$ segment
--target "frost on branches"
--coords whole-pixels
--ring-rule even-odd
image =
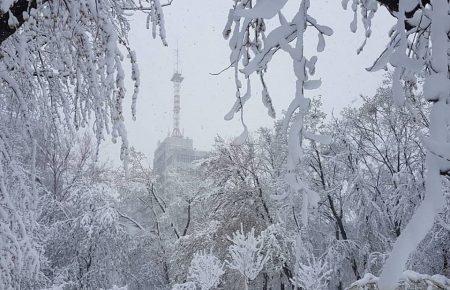
[[[284,128],[288,135],[288,141],[289,153],[286,180],[291,187],[293,194],[303,194],[303,223],[307,225],[307,212],[309,207],[315,207],[319,198],[316,193],[308,188],[297,176],[298,167],[302,158],[302,152],[301,145],[304,138],[326,143],[328,138],[304,132],[303,124],[304,118],[310,107],[310,101],[305,95],[305,90],[313,90],[319,88],[321,84],[321,79],[310,79],[315,73],[315,65],[317,61],[317,56],[305,57],[304,52],[304,34],[306,29],[314,29],[318,35],[317,52],[322,52],[325,47],[325,36],[330,36],[334,33],[331,28],[319,24],[308,12],[310,0],[301,1],[300,8],[291,21],[287,20],[281,10],[288,0],[262,1],[241,0],[243,1],[236,1],[234,7],[230,10],[227,23],[223,33],[226,38],[230,37],[229,44],[231,49],[230,62],[235,71],[236,95],[236,101],[230,112],[225,117],[226,121],[231,119],[235,113],[240,112],[244,131],[237,140],[239,144],[247,138],[248,133],[243,116],[243,106],[251,95],[251,75],[258,74],[263,88],[262,95],[263,104],[267,107],[269,116],[275,118],[275,113],[263,74],[268,70],[268,65],[274,54],[281,50],[287,53],[292,59],[294,72],[297,79],[296,84],[296,92],[284,119]],[[279,25],[266,35],[266,26],[265,21],[278,15]],[[246,93],[241,97],[241,87],[240,72],[247,81]]]
[[[223,263],[215,256],[211,252],[207,253],[203,251],[194,254],[191,264],[189,268],[188,279],[194,280],[201,290],[208,290],[218,286],[220,282],[220,278],[224,273],[223,267]]]
[[[449,279],[442,275],[437,274],[433,275],[420,274],[410,270],[406,270],[408,271],[404,271],[400,277],[398,285],[400,287],[397,289],[447,289],[450,287],[450,283]],[[348,288],[348,290],[371,289],[376,289],[379,278],[367,272],[363,278],[351,284]]]
[[[81,0],[48,1],[20,0],[1,0],[0,5],[0,107],[0,228],[0,288],[37,288],[35,282],[42,279],[40,265],[42,261],[40,240],[42,233],[38,222],[43,191],[42,176],[38,175],[35,162],[46,150],[38,140],[42,136],[58,143],[67,134],[73,134],[80,128],[92,127],[98,143],[105,139],[107,134],[111,134],[113,140],[122,139],[121,157],[126,164],[128,153],[128,141],[125,129],[122,104],[126,94],[122,62],[127,56],[132,65],[131,76],[135,84],[132,96],[132,111],[134,116],[136,112],[136,103],[139,86],[139,74],[135,54],[130,48],[127,38],[129,26],[124,9],[142,10],[150,14],[149,20],[159,29],[160,37],[165,43],[164,20],[159,0],[139,1],[139,7],[132,0],[109,0],[103,1]]]
[[[125,96],[123,61],[128,57],[132,67],[131,75],[134,85],[131,111],[135,118],[139,79],[136,57],[127,40],[129,25],[125,14],[136,10],[147,14],[147,28],[166,45],[163,7],[173,2],[118,0],[0,0],[0,187],[0,289],[110,288],[115,287],[194,289],[228,288],[259,285],[266,287],[302,287],[307,289],[376,287],[382,290],[413,286],[448,289],[448,279],[435,273],[448,271],[448,210],[442,212],[447,201],[450,164],[449,119],[449,2],[445,0],[343,0],[341,5],[354,13],[349,29],[355,33],[361,20],[365,38],[357,53],[370,43],[373,18],[381,3],[398,20],[390,32],[387,47],[368,70],[373,71],[393,67],[391,88],[381,87],[374,97],[362,97],[361,108],[346,108],[341,117],[326,122],[318,100],[310,98],[310,92],[322,84],[315,76],[316,53],[324,51],[326,38],[334,33],[331,28],[318,23],[308,8],[316,2],[301,0],[294,16],[288,20],[283,10],[289,0],[234,0],[223,33],[230,45],[230,68],[234,69],[236,89],[235,102],[225,119],[230,120],[238,113],[245,131],[232,142],[218,139],[212,156],[192,172],[172,175],[162,182],[143,163],[143,154],[130,150],[124,125],[123,101]],[[253,92],[255,78],[260,80],[262,103],[272,118],[276,117],[265,76],[269,71],[269,65],[276,53],[286,53],[292,61],[292,71],[296,78],[295,93],[283,119],[276,123],[274,130],[261,128],[254,139],[246,127],[243,109]],[[121,156],[125,164],[130,163],[131,176],[120,170],[110,170],[95,161],[98,146],[109,134],[122,142]],[[77,130],[92,127],[97,146],[75,139]],[[304,50],[307,32],[317,35],[315,52]],[[253,229],[249,232],[236,231],[242,221]],[[201,250],[215,248],[215,255]],[[313,207],[315,215],[307,215]],[[424,100],[417,100],[423,92]]]
[[[223,269],[224,263],[219,260],[211,251],[208,253],[204,251],[200,251],[195,253],[191,261],[188,273],[188,282],[181,284],[177,284],[171,289],[197,289],[197,287],[202,290],[206,290],[213,289],[219,285],[221,276],[225,273]]]
[[[448,127],[449,121],[448,116],[450,92],[449,65],[449,43],[448,34],[450,30],[449,2],[445,0],[419,1],[399,0],[396,15],[398,22],[392,29],[390,42],[385,50],[369,70],[374,71],[385,67],[388,62],[394,67],[392,92],[395,102],[400,106],[406,106],[414,116],[418,114],[405,96],[404,87],[416,82],[416,74],[425,73],[425,82],[423,88],[425,99],[432,103],[428,136],[422,136],[422,140],[427,150],[427,155],[425,163],[426,171],[425,177],[426,193],[424,199],[398,238],[387,261],[384,266],[378,285],[380,289],[393,289],[399,280],[409,257],[431,229],[439,212],[445,203],[441,176],[448,174],[450,167],[450,160],[448,153],[450,148]]]
[[[357,54],[362,51],[372,31],[372,20],[380,4],[385,6],[398,21],[389,34],[391,38],[387,47],[368,70],[373,71],[386,68],[389,63],[394,67],[392,92],[396,105],[408,107],[412,115],[417,116],[418,112],[405,96],[409,91],[404,89],[415,85],[417,74],[425,74],[424,94],[426,99],[432,103],[428,136],[423,136],[422,140],[427,150],[425,183],[426,187],[425,199],[401,233],[385,265],[378,283],[380,289],[393,289],[399,279],[409,257],[433,226],[435,218],[442,208],[444,201],[441,175],[448,175],[450,167],[448,120],[450,83],[449,76],[449,45],[448,34],[450,30],[449,2],[444,0],[418,1],[352,0],[351,7],[354,16],[350,26],[351,31],[356,32],[358,27],[358,10],[360,11],[366,39],[357,50]],[[293,70],[296,76],[296,94],[287,111],[285,119],[285,128],[288,132],[288,152],[286,180],[292,189],[303,194],[303,224],[307,225],[308,219],[306,214],[309,206],[314,205],[319,199],[318,195],[298,179],[298,167],[302,159],[302,142],[305,137],[317,141],[323,141],[321,137],[307,134],[303,127],[304,116],[309,108],[309,99],[305,97],[304,91],[320,87],[320,80],[310,80],[309,76],[313,75],[317,57],[305,58],[303,48],[303,35],[305,30],[309,28],[317,29],[319,38],[317,51],[322,51],[324,47],[324,35],[329,36],[333,33],[329,27],[319,25],[308,13],[309,1],[301,1],[300,9],[292,20],[288,23],[281,11],[288,0],[266,1],[238,0],[230,11],[224,33],[225,38],[231,37],[229,42],[231,50],[230,62],[235,71],[236,93],[236,102],[224,119],[231,119],[235,113],[240,112],[244,130],[241,136],[237,139],[238,143],[246,139],[248,134],[243,117],[243,106],[251,95],[251,85],[250,76],[255,73],[259,75],[263,88],[263,102],[268,107],[269,115],[273,116],[272,100],[268,96],[268,92],[264,77],[273,55],[280,50],[287,52],[293,60]],[[280,25],[266,35],[265,20],[278,16]],[[240,72],[247,80],[246,93],[241,97],[242,84],[240,80]],[[350,0],[342,0],[342,6],[346,10]]]
[[[245,289],[248,289],[248,283],[256,278],[259,273],[263,268],[268,259],[268,255],[263,253],[263,240],[261,236],[255,236],[254,229],[253,227],[249,233],[245,234],[241,224],[241,230],[233,234],[232,238],[228,237],[228,238],[232,243],[228,248],[230,259],[227,264],[230,269],[236,270],[243,276]]]
[[[31,122],[30,110],[46,115],[49,121],[61,122],[72,130],[93,125],[93,129],[99,142],[105,138],[105,133],[111,133],[114,141],[120,137],[122,141],[121,157],[126,160],[128,144],[124,123],[122,103],[126,93],[124,82],[125,77],[122,62],[125,58],[118,45],[125,47],[132,66],[132,79],[136,83],[132,98],[132,111],[135,118],[137,97],[139,86],[139,74],[135,54],[128,45],[127,34],[129,27],[124,10],[130,8],[140,9],[130,0],[112,0],[99,2],[93,1],[39,1],[21,1],[2,1],[1,10],[2,18],[8,18],[7,26],[16,32],[2,40],[2,62],[0,68],[0,78],[5,86],[3,89],[5,94],[12,95],[18,104],[18,109],[28,127]],[[159,0],[151,0],[148,12],[154,27],[159,26],[161,38],[165,44],[164,20]]]
[[[328,282],[330,279],[332,271],[324,257],[316,258],[313,254],[311,250],[305,248],[302,241],[300,236],[296,239],[295,248],[296,261],[295,266],[295,275],[292,280],[293,284],[302,289],[312,290],[316,290],[325,289],[328,287]]]

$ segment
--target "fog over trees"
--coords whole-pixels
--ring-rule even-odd
[[[371,72],[385,69],[385,77],[374,95],[360,94],[360,103],[347,105],[341,112],[326,115],[322,107],[328,96],[318,96],[313,92],[325,81],[316,76],[316,65],[327,52],[326,42],[336,36],[324,18],[318,21],[310,8],[318,4],[309,0],[233,0],[224,15],[223,44],[229,46],[229,64],[223,71],[233,71],[235,89],[235,99],[223,121],[238,118],[243,132],[233,139],[225,132],[216,137],[209,152],[186,153],[191,145],[175,124],[166,150],[175,150],[183,164],[156,170],[146,155],[135,149],[128,138],[124,114],[129,109],[133,118],[150,113],[138,110],[139,87],[146,77],[139,74],[139,60],[128,37],[131,17],[145,17],[147,33],[163,46],[175,47],[166,38],[165,9],[178,9],[176,0],[0,0],[0,289],[265,289],[381,289],[450,289],[450,1],[444,0],[342,0],[342,10],[352,10],[353,18],[348,20],[349,29],[365,39],[360,47],[349,47],[349,53],[358,53],[371,44],[371,32],[380,29],[371,23],[379,10],[387,9],[395,21],[384,49],[367,70]],[[278,55],[287,55],[292,64],[284,70],[295,76],[295,93],[281,115],[276,115],[277,100],[272,98],[278,86],[267,81],[271,65],[279,60]],[[250,97],[259,97],[273,125],[249,130],[244,110]],[[120,167],[103,161],[99,157],[102,144],[109,140],[120,144]],[[179,85],[183,80],[177,69],[172,80],[175,84],[174,114],[179,113]],[[344,73],[347,67],[331,65],[327,68],[337,75]],[[284,12],[287,4],[298,7],[294,16]],[[208,54],[199,42],[199,54]],[[200,19],[207,11],[197,11]]]

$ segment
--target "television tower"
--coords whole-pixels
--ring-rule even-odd
[[[182,137],[182,134],[180,130],[180,94],[181,82],[182,82],[184,78],[183,78],[179,69],[179,52],[177,47],[176,54],[176,70],[173,75],[171,79],[173,83],[174,87],[174,94],[173,117],[173,130],[171,136],[174,137]]]

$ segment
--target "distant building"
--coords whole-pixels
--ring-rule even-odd
[[[180,112],[181,108],[180,103],[180,93],[181,83],[184,79],[179,71],[178,58],[178,50],[177,53],[177,65],[176,70],[171,80],[174,85],[174,96],[173,119],[173,129],[170,135],[166,137],[163,141],[159,141],[157,148],[154,153],[153,168],[156,173],[163,176],[170,170],[181,170],[189,168],[192,164],[193,161],[206,157],[208,152],[195,150],[193,146],[193,140],[190,138],[184,137],[180,129]]]
[[[158,142],[158,146],[155,151],[154,156],[153,167],[156,173],[160,175],[164,175],[170,170],[181,170],[189,168],[191,166],[193,161],[206,157],[208,154],[208,152],[202,151],[198,151],[193,148],[193,140],[182,136],[174,136],[172,135],[165,138],[162,142]]]

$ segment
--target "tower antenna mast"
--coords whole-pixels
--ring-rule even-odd
[[[180,73],[179,68],[179,53],[178,42],[177,42],[176,57],[176,72],[179,73]]]
[[[173,118],[173,128],[171,136],[174,137],[182,137],[182,134],[180,128],[180,109],[181,111],[180,102],[180,94],[181,84],[184,78],[182,76],[180,71],[179,70],[179,53],[178,46],[177,44],[176,55],[176,71],[173,75],[171,79],[173,83],[174,87],[174,95]]]

